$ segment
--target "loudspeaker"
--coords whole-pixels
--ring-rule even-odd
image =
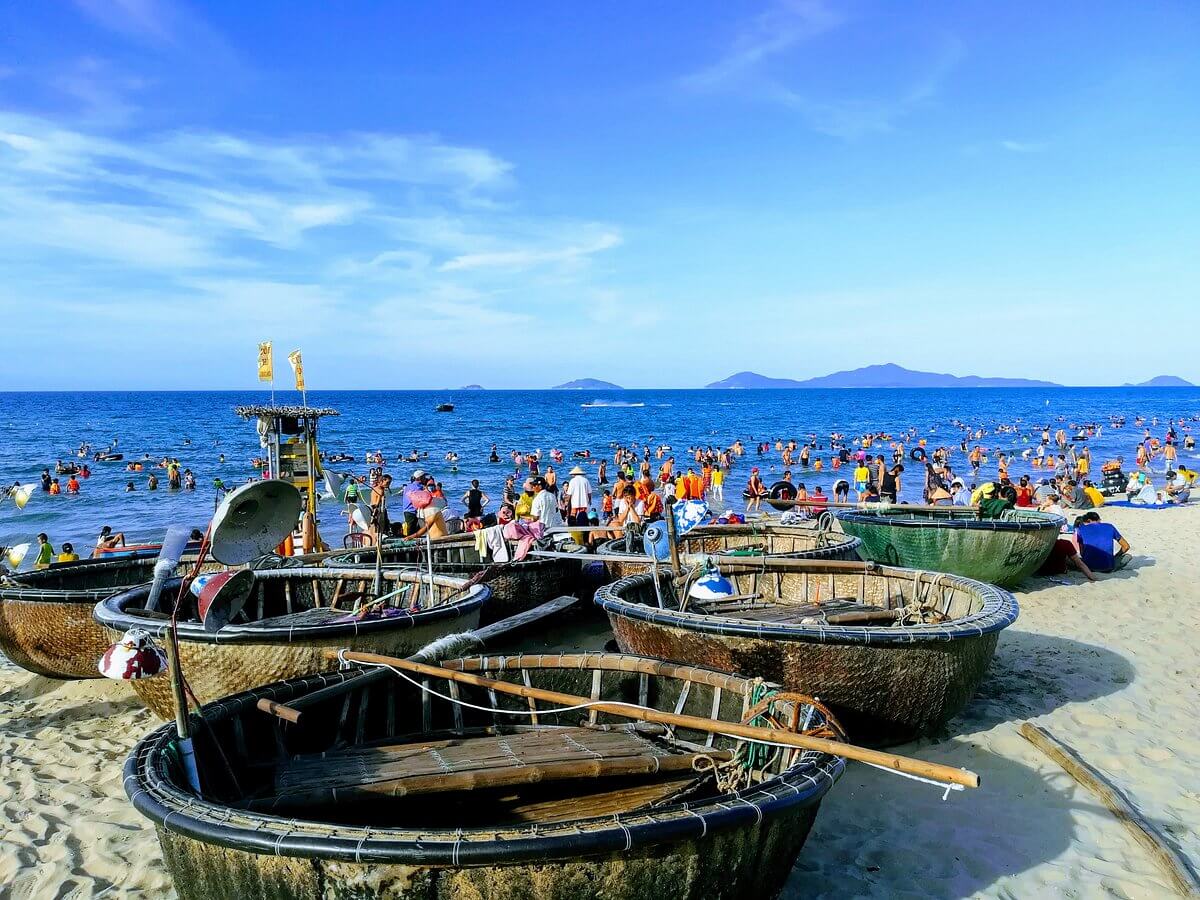
[[[240,565],[272,551],[296,528],[302,508],[302,498],[299,490],[288,482],[274,479],[251,483],[228,493],[211,521],[210,552],[215,559],[227,565]]]

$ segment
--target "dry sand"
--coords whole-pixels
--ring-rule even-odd
[[[1104,512],[1132,542],[1136,560],[1130,569],[1088,585],[1078,576],[1030,581],[1020,593],[1021,618],[1001,636],[998,653],[979,694],[942,738],[901,747],[899,751],[979,772],[983,789],[942,797],[942,791],[854,764],[830,794],[784,892],[785,898],[862,896],[899,897],[1164,897],[1172,890],[1150,857],[1100,803],[1016,732],[1021,721],[1034,720],[1071,746],[1125,790],[1143,814],[1163,828],[1194,867],[1200,867],[1200,721],[1196,684],[1200,623],[1200,508],[1160,511],[1123,509]],[[123,685],[107,681],[59,682],[31,675],[0,661],[0,897],[159,897],[172,894],[154,833],[128,803],[120,784],[122,761],[135,740],[157,724]]]

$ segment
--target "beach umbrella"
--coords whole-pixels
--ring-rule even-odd
[[[25,484],[16,489],[12,495],[14,502],[18,509],[24,509],[36,488],[37,484]]]
[[[27,542],[7,548],[5,557],[11,569],[17,570],[30,549],[31,544]]]

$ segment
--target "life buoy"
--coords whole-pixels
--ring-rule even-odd
[[[775,501],[790,501],[795,499],[797,495],[796,486],[789,482],[781,480],[773,484],[768,492],[767,501],[772,507],[778,510],[784,510],[792,508],[789,503],[780,503]]]
[[[926,458],[926,453],[920,446],[911,450],[910,455],[910,459],[917,462],[923,462]]]

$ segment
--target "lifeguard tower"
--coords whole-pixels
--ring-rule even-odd
[[[292,547],[299,546],[302,553],[311,553],[325,548],[317,530],[317,514],[319,493],[318,480],[322,475],[318,444],[318,432],[321,419],[341,414],[332,408],[313,408],[302,406],[236,406],[235,413],[244,420],[255,420],[261,446],[266,452],[266,463],[263,469],[263,478],[277,478],[291,483],[301,492],[305,504],[298,535],[292,537]]]

